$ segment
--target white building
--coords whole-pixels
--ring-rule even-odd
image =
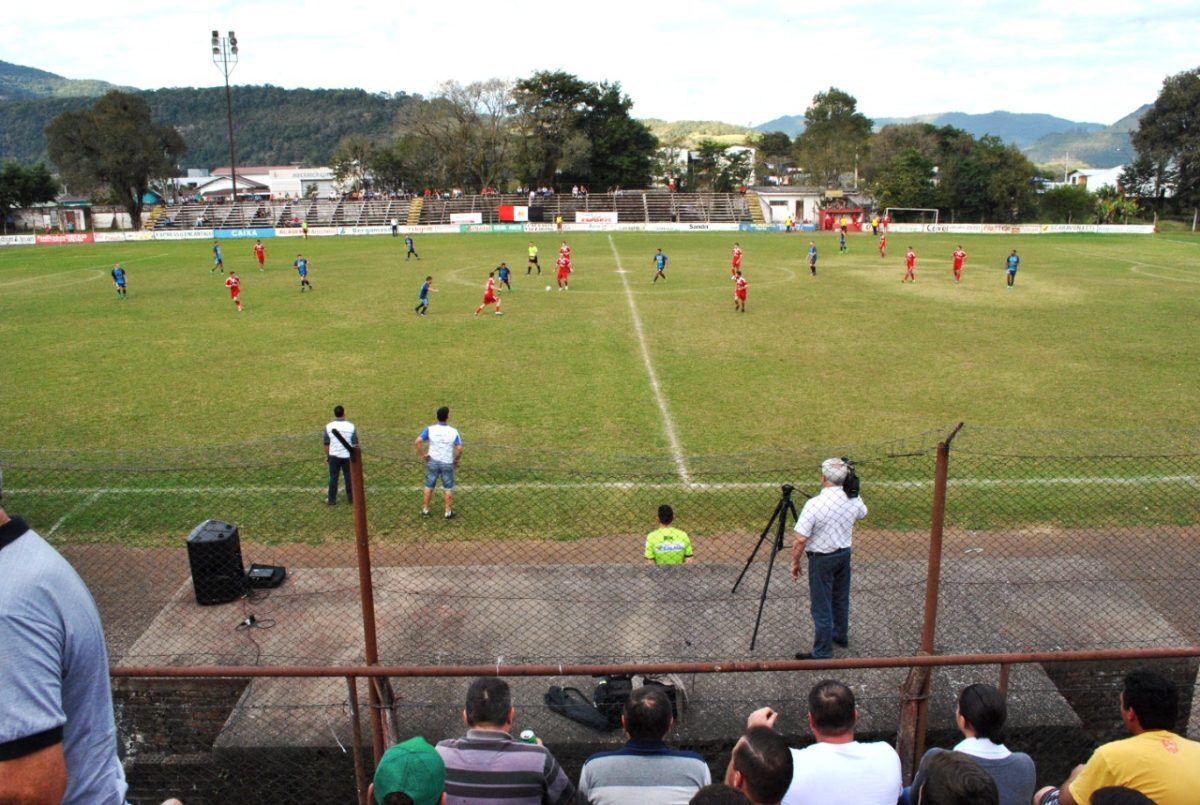
[[[1066,184],[1084,187],[1092,193],[1107,185],[1118,189],[1120,185],[1120,175],[1126,166],[1118,166],[1113,168],[1097,169],[1079,169],[1071,171],[1068,175]]]

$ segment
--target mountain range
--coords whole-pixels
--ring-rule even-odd
[[[90,99],[116,88],[145,96],[157,121],[178,127],[188,145],[185,165],[210,168],[227,162],[223,94],[218,88],[181,88],[146,90],[117,86],[103,81],[69,79],[43,70],[0,61],[0,158],[28,162],[45,158],[44,128],[57,114],[86,106]],[[298,161],[325,162],[343,135],[354,133],[378,138],[388,135],[397,109],[410,101],[412,96],[375,94],[360,90],[292,90],[267,86],[236,88],[234,98],[239,158],[243,164],[285,164]],[[975,136],[992,135],[1017,145],[1036,164],[1064,161],[1108,168],[1129,162],[1133,153],[1130,138],[1148,104],[1111,125],[1074,121],[1051,115],[999,111],[983,114],[952,112],[874,120],[875,130],[891,124],[922,123],[960,128]],[[754,132],[782,131],[793,137],[804,129],[803,114],[777,118],[750,129],[717,121],[681,121],[643,120],[660,139],[693,146],[702,138],[732,143]]]
[[[1067,160],[1073,164],[1082,163],[1098,168],[1113,167],[1127,163],[1132,158],[1131,133],[1136,130],[1141,116],[1149,107],[1148,103],[1110,126],[1093,122],[1080,122],[1045,114],[998,111],[982,114],[955,112],[927,114],[902,118],[878,118],[873,121],[876,131],[888,125],[927,123],[938,127],[951,126],[961,129],[977,137],[991,135],[1016,145],[1035,163],[1042,164]],[[804,130],[804,115],[790,115],[776,118],[753,128],[759,132],[782,131],[793,137]]]

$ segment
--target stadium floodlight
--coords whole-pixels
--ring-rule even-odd
[[[221,38],[218,30],[212,30],[212,41],[213,64],[222,72],[225,80],[225,92],[226,98],[228,131],[230,150],[231,196],[233,203],[237,203],[236,180],[236,162],[232,112],[231,93],[229,77],[238,62],[238,42],[234,31],[230,30],[227,37]]]

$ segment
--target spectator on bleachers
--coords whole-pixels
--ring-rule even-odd
[[[845,684],[828,678],[817,683],[808,695],[808,724],[817,742],[801,750],[791,750],[794,772],[790,787],[783,799],[784,805],[895,805],[902,791],[900,760],[895,750],[885,742],[859,742],[854,738],[858,714],[853,693]],[[751,714],[749,724],[760,724],[773,727],[779,715],[770,708],[763,708]]]
[[[750,802],[742,792],[725,783],[712,783],[702,788],[689,800],[688,805],[750,805]]]
[[[671,701],[661,686],[643,686],[633,691],[623,709],[620,722],[629,739],[622,749],[592,755],[583,765],[580,776],[577,805],[617,805],[634,802],[650,805],[684,805],[695,792],[712,781],[708,765],[700,755],[668,747],[664,740],[674,724]]]
[[[1109,786],[1123,786],[1141,792],[1159,805],[1195,805],[1200,787],[1200,742],[1188,740],[1175,733],[1179,706],[1177,689],[1170,680],[1154,672],[1140,671],[1126,675],[1119,700],[1121,718],[1132,737],[1106,743],[1096,749],[1086,764],[1076,767],[1061,788],[1042,788],[1034,797],[1034,805],[1083,805],[1092,801],[1094,791]]]
[[[1030,802],[1036,786],[1034,761],[1026,754],[1010,751],[1003,743],[1003,730],[1007,715],[1005,698],[995,686],[978,683],[964,688],[959,697],[956,709],[956,723],[964,738],[952,750],[973,757],[979,766],[993,778],[999,791],[1000,805],[1024,805]],[[926,753],[913,780],[909,802],[915,803],[926,772],[927,765],[933,757],[946,751],[939,748],[930,748]]]
[[[0,508],[0,803],[67,803],[71,805],[122,805],[128,788],[117,752],[117,739],[105,637],[96,605],[86,585],[68,561],[19,517],[11,518]]]
[[[726,784],[738,790],[754,805],[779,805],[793,776],[793,756],[784,739],[770,726],[764,723],[752,723],[748,721],[748,727],[733,748],[725,779]]]
[[[422,737],[417,736],[389,748],[383,755],[376,769],[373,780],[368,789],[368,799],[378,805],[442,805],[445,801],[444,789],[446,777],[445,766],[438,751]]]
[[[515,740],[511,734],[516,712],[512,704],[511,690],[505,681],[496,677],[482,677],[475,680],[468,689],[463,717],[468,729],[465,737],[440,741],[436,748],[445,763],[447,800],[454,805],[491,805],[500,799],[507,805],[566,805],[574,800],[576,790],[552,754],[538,742],[533,744]]]
[[[952,751],[935,754],[925,766],[925,774],[918,788],[914,783],[915,799],[920,805],[999,805],[1000,797],[996,784],[992,777],[977,764],[976,760],[961,752]]]

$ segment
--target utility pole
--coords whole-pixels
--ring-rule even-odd
[[[237,201],[236,178],[236,162],[230,85],[229,76],[235,68],[238,62],[238,43],[234,31],[229,31],[227,37],[220,37],[218,30],[213,30],[211,40],[213,64],[222,72],[225,82],[225,91],[230,155],[231,187],[232,201],[235,205]]]

